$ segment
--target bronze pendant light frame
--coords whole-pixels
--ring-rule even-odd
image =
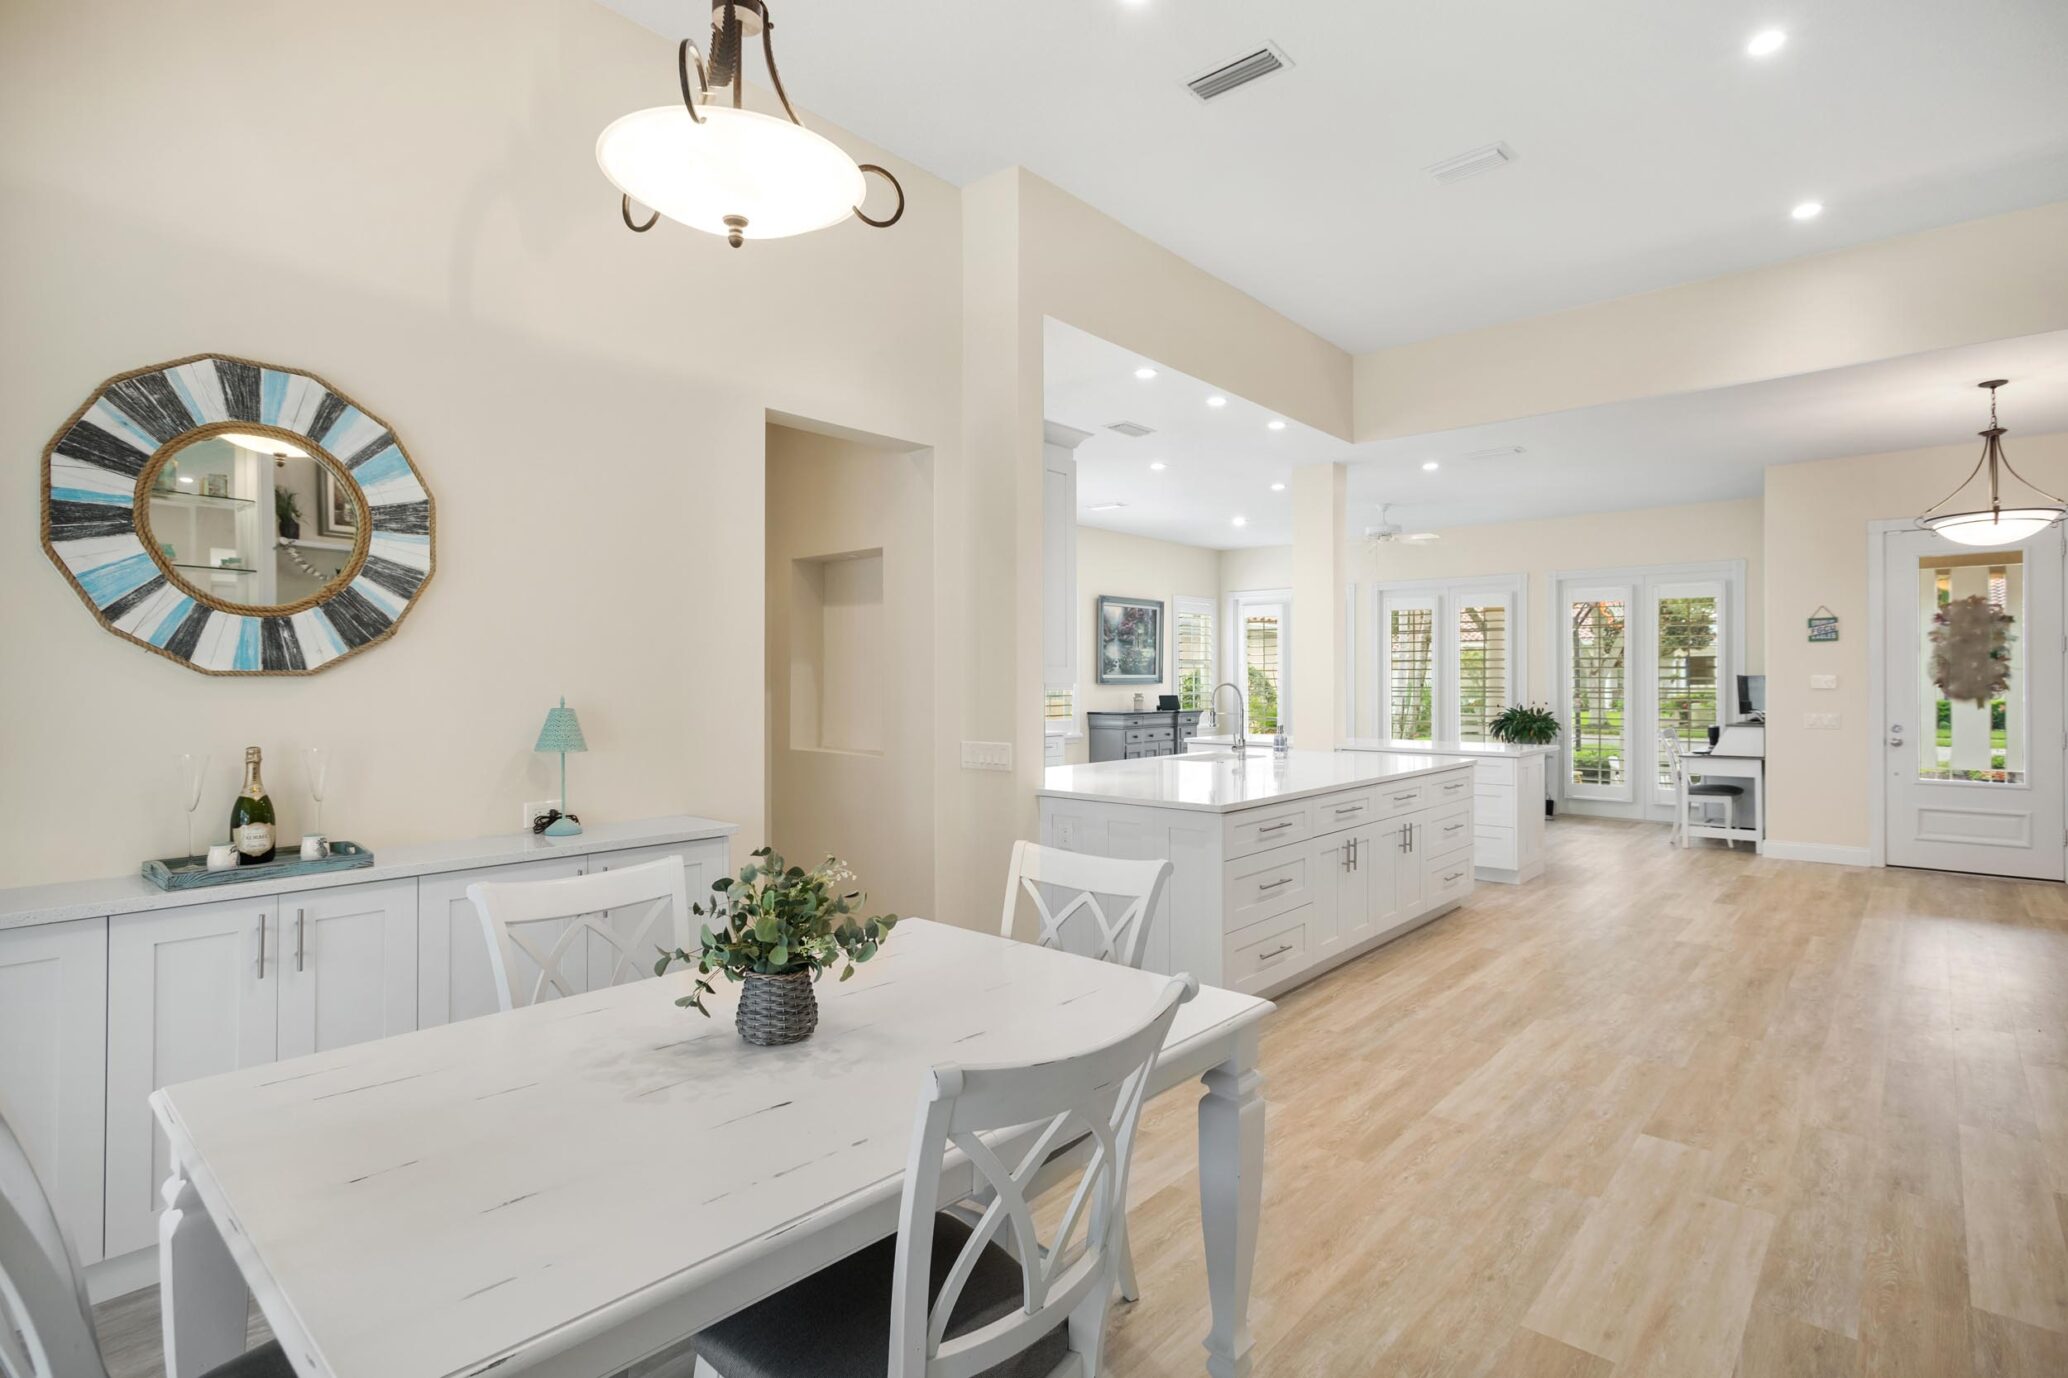
[[[713,87],[731,90],[731,104],[736,110],[743,107],[743,40],[759,29],[766,69],[784,112],[792,124],[803,127],[784,89],[773,51],[771,17],[765,0],[714,0],[710,65],[690,39],[682,39],[678,47],[678,78],[684,106],[694,123],[706,123],[698,104],[709,104]],[[886,218],[871,217],[858,205],[851,210],[855,218],[874,228],[887,228],[899,223],[905,211],[906,197],[899,179],[884,166],[861,162],[857,166],[863,174],[875,172],[888,181],[898,197],[896,207]],[[642,224],[632,217],[629,194],[621,194],[621,216],[627,228],[638,234],[650,231],[662,216],[653,210]],[[742,247],[747,221],[741,216],[726,216],[727,242],[734,248]],[[690,83],[693,66],[697,84]]]
[[[2009,384],[2007,379],[1992,379],[1976,384],[1990,393],[1991,425],[1978,433],[1986,442],[1975,466],[1953,491],[1917,517],[1917,525],[1923,529],[1936,531],[1943,525],[1987,515],[1993,523],[2000,522],[2004,511],[2001,492],[2001,471],[2006,471],[2028,490],[2047,500],[2045,505],[2029,504],[2012,508],[2013,514],[2037,512],[2050,509],[2053,523],[2058,524],[2068,515],[2068,502],[2038,487],[2012,467],[2002,444],[2007,428],[2002,427],[1997,416],[1997,390]],[[1941,511],[1965,490],[1986,467],[1988,475],[1989,504],[1987,508],[1958,512]]]

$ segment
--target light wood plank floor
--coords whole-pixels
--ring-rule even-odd
[[[1552,825],[1550,873],[1526,888],[1481,886],[1465,908],[1284,998],[1263,1045],[1270,1113],[1263,1230],[1252,1313],[1258,1375],[1542,1375],[1546,1378],[1826,1378],[1830,1375],[2068,1376],[2068,887],[1766,861],[1710,843],[1692,853],[1669,850],[1658,827],[1566,818]],[[1146,1113],[1130,1214],[1144,1300],[1114,1311],[1106,1371],[1129,1378],[1198,1378],[1207,1319],[1198,1232],[1194,1096],[1172,1093]],[[130,1336],[156,1313],[147,1293],[105,1320]],[[158,1378],[148,1345],[127,1344],[118,1378]]]

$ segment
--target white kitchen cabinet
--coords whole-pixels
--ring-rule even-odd
[[[497,1012],[501,1007],[481,919],[465,891],[471,883],[549,880],[586,874],[588,857],[552,858],[423,877],[418,883],[418,1027],[423,1028]],[[574,981],[586,981],[586,948],[566,954],[559,966],[564,978]],[[538,942],[556,941],[574,919],[554,925],[532,925],[526,935]],[[515,977],[527,991],[539,975],[536,963],[519,953]]]
[[[1469,795],[1474,817],[1474,865],[1477,879],[1508,884],[1525,883],[1542,873],[1545,863],[1545,765],[1556,748],[1495,743],[1423,742],[1358,739],[1346,742],[1340,750],[1421,756],[1475,763],[1470,782],[1450,781],[1431,802],[1464,802]]]
[[[163,1086],[275,1060],[281,971],[276,899],[242,897],[164,911],[118,915],[109,920],[107,974],[108,1010],[104,1251],[111,1257],[155,1245],[160,1187],[169,1173],[166,1151],[146,1101],[150,1093]]]
[[[337,1048],[418,1028],[417,881],[401,880],[282,895],[279,901],[280,974],[278,1055],[284,1058]]]
[[[22,1144],[83,1264],[99,1261],[103,1251],[102,1151],[106,1106],[107,920],[93,918],[0,932],[0,1112]]]
[[[682,857],[685,874],[685,893],[688,904],[708,904],[711,884],[727,872],[728,851],[723,840],[634,849],[589,857],[591,873],[640,865],[674,856]],[[674,948],[676,940],[674,929],[664,924],[653,928],[643,953],[628,965],[621,963],[618,951],[608,942],[592,933],[588,938],[586,990],[651,976],[660,943]],[[605,912],[604,921],[627,942],[634,940],[639,926],[646,918],[649,906],[643,905]],[[687,929],[693,936],[699,922],[691,915]]]

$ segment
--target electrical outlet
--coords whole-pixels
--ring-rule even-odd
[[[543,800],[524,803],[521,824],[524,831],[531,831],[537,819],[550,811],[563,808],[562,801],[557,797]]]
[[[1012,771],[1012,746],[1010,742],[963,741],[962,745],[961,764],[964,769],[1008,772]]]
[[[1838,676],[1834,674],[1812,674],[1810,678],[1810,689],[1815,690],[1836,690],[1838,686]]]

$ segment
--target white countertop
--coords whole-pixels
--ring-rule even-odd
[[[525,861],[553,855],[576,855],[729,836],[738,825],[693,816],[679,815],[650,819],[586,825],[583,835],[556,839],[524,833],[385,848],[370,842],[376,857],[372,866],[167,892],[134,875],[0,890],[0,930],[37,924],[173,908],[249,896],[309,891]]]
[[[1381,739],[1353,738],[1341,743],[1339,750],[1366,752],[1384,752],[1494,759],[1551,755],[1557,750],[1556,745],[1533,745],[1490,742],[1440,741],[1431,743]]]
[[[1290,751],[1285,758],[1274,758],[1268,747],[1254,748],[1240,761],[1186,755],[1048,767],[1040,796],[1086,798],[1145,805],[1225,812],[1406,777],[1470,768],[1467,762],[1448,762],[1436,756],[1361,752]]]

